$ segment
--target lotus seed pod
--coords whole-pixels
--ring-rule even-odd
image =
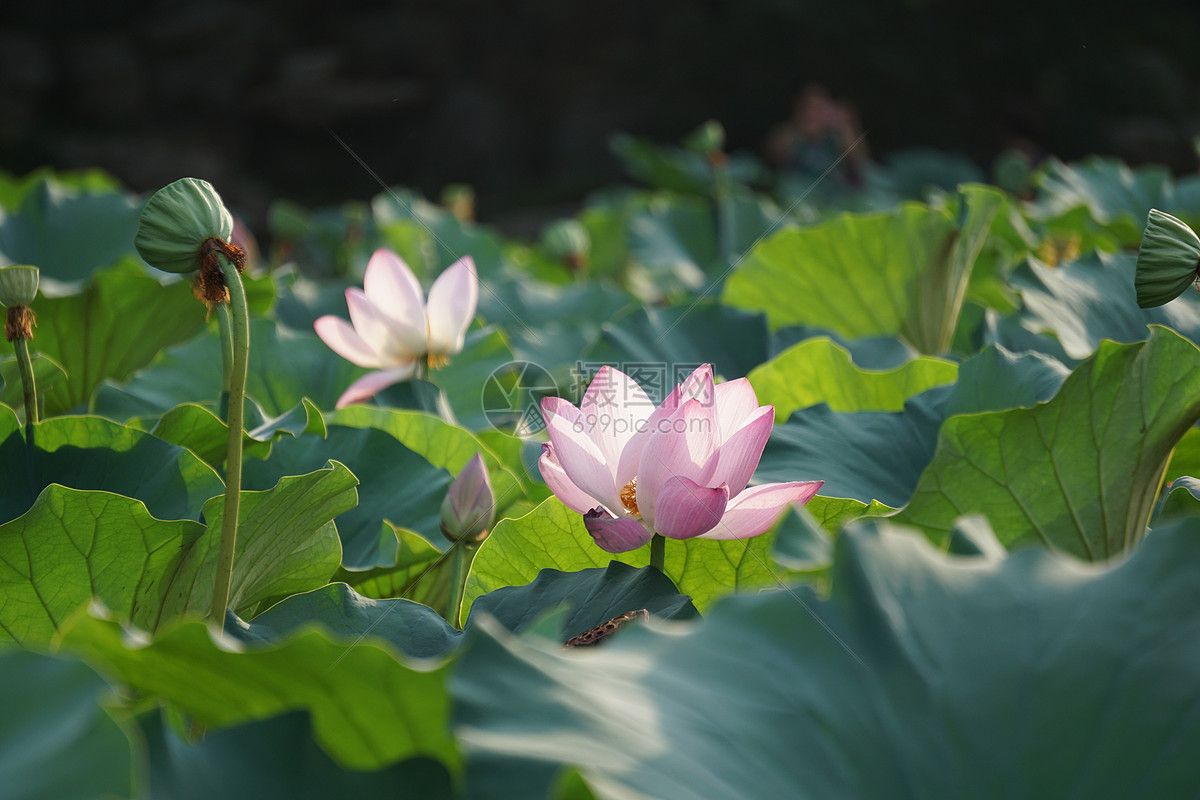
[[[709,120],[690,133],[683,141],[683,146],[687,149],[702,154],[707,154],[725,149],[725,130],[719,121]]]
[[[1135,281],[1138,305],[1142,308],[1160,306],[1180,296],[1197,278],[1197,271],[1200,266],[1200,239],[1188,225],[1171,215],[1152,208],[1149,214],[1137,259]]]
[[[141,258],[155,268],[173,273],[189,273],[201,267],[201,245],[212,237],[227,243],[231,237],[234,223],[231,214],[224,206],[218,194],[207,181],[193,178],[185,178],[176,181],[157,191],[146,204],[141,214],[134,243]]]
[[[27,306],[31,304],[36,296],[39,284],[39,269],[33,266],[23,265],[0,267],[0,304],[6,307]]]

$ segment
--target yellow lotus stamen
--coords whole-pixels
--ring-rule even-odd
[[[449,356],[438,353],[429,353],[427,356],[428,366],[430,370],[434,370],[439,369],[447,365],[450,361]]]
[[[636,489],[637,479],[635,475],[619,492],[619,498],[626,510],[635,517],[640,519],[640,514],[636,500]]]

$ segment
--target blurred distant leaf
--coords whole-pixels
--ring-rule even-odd
[[[0,721],[0,782],[9,798],[57,800],[114,796],[132,797],[143,765],[141,753],[129,731],[103,707],[112,693],[107,683],[84,664],[71,660],[44,656],[26,652],[0,652],[0,705],[5,709]]]
[[[32,264],[40,268],[43,282],[52,281],[67,283],[84,280],[96,269],[109,266],[127,256],[134,258],[133,240],[141,205],[136,198],[119,191],[81,191],[50,178],[39,181],[28,190],[16,211],[0,212],[0,263]]]

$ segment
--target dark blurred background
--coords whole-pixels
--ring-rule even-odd
[[[449,181],[474,185],[481,219],[502,221],[515,210],[570,202],[623,176],[606,143],[613,132],[626,131],[663,142],[676,140],[709,117],[725,123],[731,148],[761,153],[770,128],[789,117],[798,90],[814,81],[856,110],[875,158],[911,145],[959,150],[986,169],[1002,149],[1013,144],[1070,159],[1093,153],[1113,154],[1134,163],[1161,162],[1180,172],[1198,167],[1192,140],[1200,131],[1200,3],[1018,2],[979,4],[945,0],[806,2],[786,0],[552,2],[262,2],[203,0],[38,3],[12,1],[0,9],[0,168],[19,173],[38,167],[103,167],[140,192],[187,174],[208,178],[253,221],[276,196],[315,206],[374,195],[380,188],[329,134],[335,131],[387,183],[414,186],[435,198]]]

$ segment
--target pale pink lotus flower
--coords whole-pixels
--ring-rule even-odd
[[[714,385],[711,365],[703,365],[672,391],[663,403],[655,407],[641,387],[620,371],[604,365],[593,379],[578,408],[562,398],[546,397],[541,404],[550,440],[544,447],[538,466],[546,483],[564,504],[584,516],[585,525],[598,546],[614,554],[636,549],[658,534],[668,538],[746,539],[768,532],[789,506],[807,504],[824,481],[777,483],[748,486],[773,427],[774,406],[760,406],[749,382],[745,378]]]
[[[357,365],[374,370],[351,384],[335,404],[337,408],[366,400],[389,385],[411,379],[421,359],[427,359],[431,367],[439,366],[462,350],[467,329],[474,317],[478,298],[478,284],[473,261],[470,256],[463,257],[445,269],[432,285],[427,302],[419,281],[405,262],[393,252],[381,248],[372,255],[364,274],[364,289],[348,288],[345,293],[352,325],[339,317],[326,314],[315,321],[314,328],[323,341],[339,355]]]

